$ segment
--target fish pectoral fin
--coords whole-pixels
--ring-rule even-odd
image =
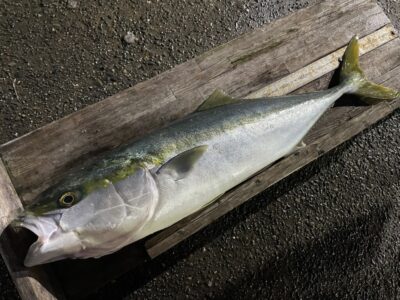
[[[209,147],[206,145],[201,145],[185,151],[172,158],[159,168],[156,173],[159,174],[165,173],[169,173],[175,180],[179,180],[185,177],[189,174],[196,162],[200,159],[207,149]]]
[[[198,107],[196,111],[201,111],[220,106],[224,105],[238,102],[239,100],[231,97],[226,94],[221,90],[217,89]]]

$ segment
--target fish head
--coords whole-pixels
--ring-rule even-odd
[[[14,221],[14,225],[28,229],[38,236],[37,240],[30,247],[26,256],[24,263],[28,267],[56,261],[67,258],[80,258],[99,257],[116,251],[135,240],[135,234],[151,216],[158,199],[158,194],[155,182],[150,172],[144,169],[139,169],[132,174],[122,179],[113,181],[104,178],[98,179],[64,182],[49,189],[40,195],[32,205],[27,206],[24,212]]]
[[[65,180],[41,193],[31,204],[27,206],[24,210],[11,224],[17,227],[23,227],[34,233],[38,238],[30,247],[25,259],[24,264],[29,267],[58,260],[69,257],[74,253],[78,253],[83,246],[77,235],[72,232],[66,232],[62,230],[60,223],[62,216],[70,209],[81,202],[85,197],[80,182]]]

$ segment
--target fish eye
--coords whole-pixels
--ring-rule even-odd
[[[73,192],[65,192],[59,199],[59,204],[63,207],[70,207],[76,202],[77,198],[76,194]]]

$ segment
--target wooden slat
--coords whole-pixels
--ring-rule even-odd
[[[339,65],[339,60],[343,55],[346,47],[343,47],[338,50],[298,70],[283,78],[278,80],[272,84],[266,86],[257,91],[252,93],[245,97],[249,99],[270,96],[278,96],[285,95],[323,76],[336,69]],[[395,31],[392,25],[389,24],[359,40],[360,50],[360,56],[392,40],[396,37]]]
[[[25,268],[22,264],[21,258],[24,258],[22,253],[30,241],[26,240],[25,246],[19,242],[21,238],[21,234],[17,234],[11,229],[5,229],[0,236],[0,253],[8,269],[22,299],[39,299],[44,300],[57,299],[63,299],[63,295],[51,285],[52,280],[49,277],[47,268],[43,267],[31,268]],[[11,212],[10,216],[15,216],[14,212],[23,206],[22,205],[12,185],[2,161],[0,160],[0,190],[1,210],[0,212],[4,217],[6,212]],[[9,222],[8,218],[4,218],[2,226],[6,226]]]
[[[0,235],[8,225],[21,209],[22,205],[19,200],[17,195],[2,161],[0,160],[0,198],[1,202],[0,217]]]
[[[97,154],[143,135],[156,128],[164,125],[191,112],[216,88],[221,88],[236,97],[243,97],[278,79],[302,68],[306,65],[344,46],[355,33],[361,36],[368,35],[389,23],[388,19],[379,7],[371,0],[339,0],[327,1],[299,11],[287,17],[253,31],[204,54],[154,78],[139,84],[107,99],[1,146],[0,153],[9,171],[14,185],[23,202],[29,202],[40,192],[58,180],[73,166],[93,158]]]
[[[215,202],[200,212],[186,218],[157,234],[146,242],[146,248],[149,255],[153,258],[164,252],[228,212],[282,179],[349,139],[392,112],[400,106],[400,99],[391,103],[384,102],[372,107],[341,107],[330,110],[314,127],[305,139],[307,146],[273,165],[228,192]],[[361,58],[361,62],[368,77],[377,82],[383,82],[377,75],[376,69],[382,69],[381,59],[386,59],[386,71],[391,74],[393,87],[400,88],[399,72],[394,74],[393,70],[399,71],[395,67],[400,66],[398,55],[400,51],[400,40],[397,38]],[[308,73],[305,67],[303,73],[312,77],[314,70],[312,64]]]
[[[301,68],[341,47],[336,43],[346,36],[346,41],[343,45],[356,33],[361,36],[368,34],[379,28],[365,20],[372,20],[381,10],[373,1],[360,2],[356,1],[325,1],[309,9],[303,14],[293,14],[289,23],[284,18],[274,22],[262,36],[254,33],[254,37],[245,41],[232,42],[230,49],[220,52],[218,60],[208,59],[214,61],[213,69],[219,69],[221,57],[226,56],[231,66],[238,68],[232,72],[225,72],[208,83],[201,88],[202,93],[208,95],[216,88],[224,88],[231,96],[242,97],[265,86],[266,83],[270,83]],[[234,82],[225,88],[223,82]],[[338,46],[329,50],[327,44]],[[375,30],[368,30],[375,26]],[[258,30],[263,31],[265,27]],[[360,21],[365,23],[361,25]]]

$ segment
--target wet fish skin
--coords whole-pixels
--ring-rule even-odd
[[[69,174],[60,183],[44,192],[38,199],[16,222],[37,234],[39,238],[31,247],[25,259],[25,265],[30,266],[67,258],[101,257],[166,227],[197,211],[227,191],[278,159],[292,152],[315,123],[330,106],[345,93],[353,93],[365,96],[390,100],[399,96],[399,92],[369,83],[358,66],[358,39],[353,39],[347,48],[341,72],[341,83],[337,86],[324,91],[301,95],[243,100],[237,100],[226,96],[209,99],[200,110],[137,141],[110,152],[96,163]],[[59,201],[64,198],[73,202],[67,205]]]

